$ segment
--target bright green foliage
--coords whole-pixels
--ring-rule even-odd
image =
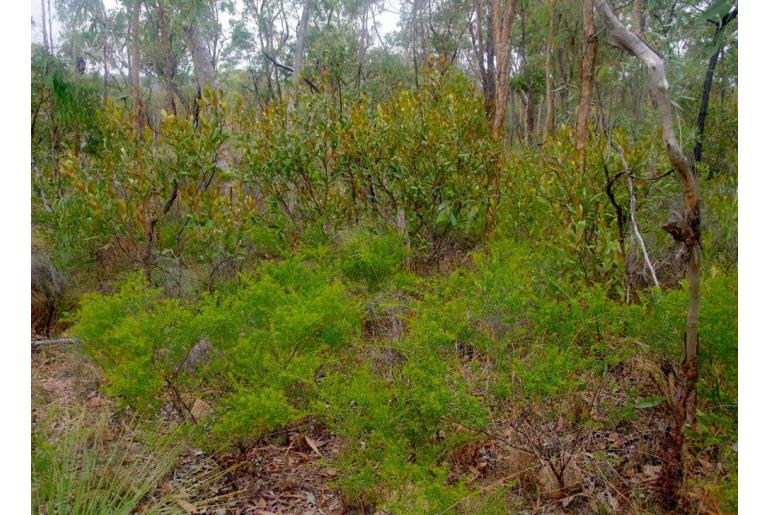
[[[90,294],[85,297],[72,333],[83,341],[84,348],[106,372],[108,391],[137,410],[152,410],[169,399],[182,417],[187,417],[192,398],[207,397],[218,405],[213,432],[225,442],[256,439],[266,431],[300,417],[313,389],[315,375],[320,366],[354,338],[360,322],[360,309],[338,282],[327,282],[323,271],[310,269],[294,260],[267,266],[253,277],[242,277],[238,289],[186,303],[171,299],[163,299],[138,276],[131,277],[115,295]],[[206,358],[193,367],[187,361],[195,346],[205,339],[212,347]]]
[[[583,385],[579,378],[579,372],[588,365],[587,360],[581,358],[579,352],[570,347],[562,348],[555,346],[538,345],[532,348],[527,357],[515,365],[516,375],[520,381],[522,392],[527,395],[551,396],[579,391]]]
[[[385,282],[399,271],[408,252],[403,243],[401,236],[393,231],[386,232],[382,234],[366,229],[352,230],[343,234],[339,252],[341,256],[341,269],[344,275],[352,280],[364,282],[370,290]]]
[[[338,483],[344,498],[352,505],[361,508],[375,506],[382,502],[399,512],[407,512],[411,502],[425,503],[427,511],[441,510],[463,496],[465,489],[458,485],[451,487],[446,486],[446,469],[439,459],[450,449],[474,437],[472,433],[458,429],[457,424],[468,427],[482,427],[486,417],[477,399],[469,395],[460,377],[448,367],[444,361],[430,355],[416,353],[401,366],[394,366],[392,382],[374,375],[368,363],[364,363],[349,373],[338,373],[324,379],[321,385],[319,412],[323,414],[323,420],[345,440],[346,446],[340,459],[343,472]],[[390,498],[386,492],[400,490],[404,484],[412,485],[414,497],[403,491]]]

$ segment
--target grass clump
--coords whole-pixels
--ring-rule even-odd
[[[57,435],[49,425],[43,425],[33,436],[32,465],[32,509],[34,513],[83,514],[130,514],[140,510],[146,513],[185,513],[179,502],[187,503],[181,491],[155,495],[155,490],[177,462],[189,441],[183,429],[165,430],[161,427],[131,422],[116,432],[110,424],[110,415],[106,409],[90,415],[85,409],[63,433]]]

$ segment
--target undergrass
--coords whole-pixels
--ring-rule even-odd
[[[56,424],[42,422],[33,436],[32,465],[32,513],[83,514],[130,514],[140,509],[144,513],[185,513],[186,500],[174,491],[156,496],[152,494],[177,461],[188,443],[188,439],[183,429],[178,428],[161,430],[160,425],[151,426],[130,421],[119,426],[110,423],[110,413],[105,407],[94,414],[85,408],[60,434],[56,434]]]

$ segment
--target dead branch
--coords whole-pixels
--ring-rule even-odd
[[[639,230],[636,215],[636,201],[634,191],[633,179],[628,164],[625,159],[624,154],[621,147],[615,146],[616,150],[623,166],[627,180],[627,184],[630,206],[630,221],[633,234],[639,244],[644,260],[645,264],[649,270],[654,283],[657,288],[661,288],[647,251],[646,246]]]

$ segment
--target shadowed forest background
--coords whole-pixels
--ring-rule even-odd
[[[33,0],[40,15],[32,18],[32,506],[35,513],[434,513],[737,512],[738,259],[738,7],[730,0],[351,0]],[[383,31],[385,16],[399,23]]]

